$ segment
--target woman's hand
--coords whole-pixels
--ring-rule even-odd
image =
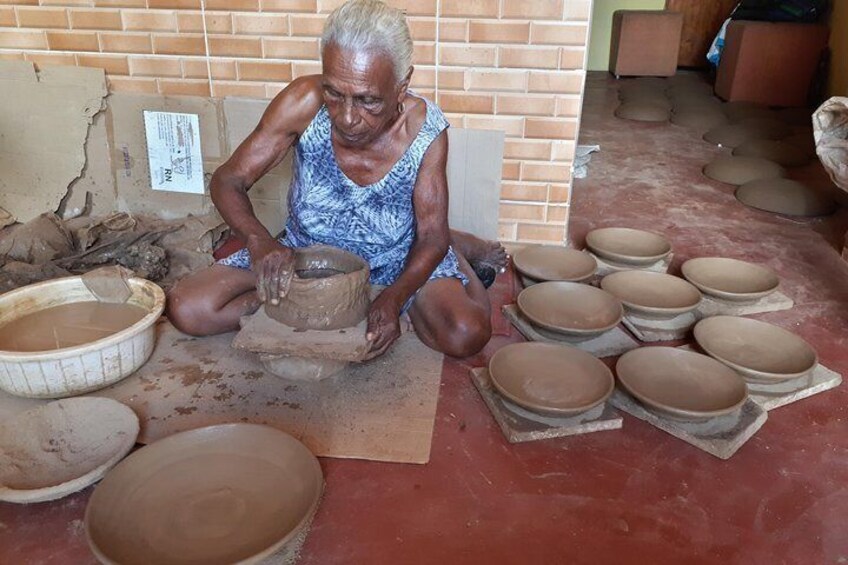
[[[371,305],[368,317],[367,333],[366,337],[371,344],[365,360],[373,359],[385,353],[388,349],[401,335],[400,322],[401,305],[391,292],[386,289],[377,297]]]
[[[260,301],[264,303],[279,304],[281,298],[285,297],[288,292],[290,283],[294,273],[294,262],[295,256],[292,249],[283,245],[273,238],[264,238],[255,242],[248,242],[248,248],[252,261],[252,268],[257,278],[257,290]]]

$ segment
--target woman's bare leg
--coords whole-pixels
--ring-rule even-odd
[[[237,330],[242,316],[255,312],[261,306],[256,291],[255,274],[251,271],[220,265],[214,265],[208,268],[193,274],[179,281],[168,294],[166,314],[171,323],[181,331],[194,336],[207,336]]]

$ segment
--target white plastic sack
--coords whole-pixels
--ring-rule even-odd
[[[821,105],[813,115],[813,129],[817,155],[835,184],[844,191],[848,192],[848,97],[832,97]]]

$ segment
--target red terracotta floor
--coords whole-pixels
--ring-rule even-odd
[[[445,363],[430,464],[415,466],[323,459],[327,491],[302,554],[302,564],[375,563],[431,564],[523,563],[576,563],[580,564],[663,563],[843,563],[848,561],[848,393],[844,387],[774,411],[761,431],[729,461],[721,461],[626,415],[623,430],[512,446],[504,440],[469,379],[465,367],[484,364],[489,354],[516,336],[497,336],[478,358]],[[677,126],[635,124],[614,119],[615,83],[604,75],[592,75],[588,85],[580,143],[600,143],[603,150],[592,158],[589,178],[575,183],[571,233],[578,245],[590,227],[619,224],[662,231],[674,242],[676,269],[681,261],[694,256],[724,254],[764,262],[781,274],[785,290],[798,304],[790,311],[757,316],[800,333],[816,347],[825,365],[847,375],[848,266],[838,257],[848,220],[844,211],[826,220],[795,221],[745,208],[734,200],[731,189],[701,177],[700,169],[717,151]],[[0,563],[92,563],[80,526],[90,489],[62,501],[26,507],[0,505]],[[511,291],[510,281],[499,281],[493,294],[502,301]]]

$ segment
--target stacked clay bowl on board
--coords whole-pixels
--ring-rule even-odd
[[[620,301],[608,292],[592,286],[572,282],[551,281],[540,283],[526,288],[519,293],[517,300],[518,308],[523,316],[535,327],[570,340],[584,340],[596,337],[612,329],[619,324],[623,316],[623,307]]]
[[[109,386],[134,372],[144,364],[152,353],[155,343],[155,323],[164,310],[165,296],[161,288],[149,281],[139,278],[129,278],[127,282],[132,293],[126,303],[143,308],[147,312],[139,321],[124,329],[101,339],[75,346],[43,351],[0,351],[0,388],[14,395],[32,398],[59,398],[77,395]],[[0,326],[45,309],[72,303],[98,301],[97,297],[87,288],[80,276],[56,279],[31,285],[0,295]]]
[[[702,296],[698,288],[683,279],[664,273],[636,270],[628,270],[609,274],[601,280],[601,288],[617,297],[623,304],[627,312],[643,318],[662,319],[669,319],[689,313],[699,306]]]
[[[670,243],[661,235],[647,231],[624,227],[609,227],[592,230],[586,235],[586,247],[597,256],[611,263],[624,266],[645,266],[653,264],[664,259],[670,254],[672,249]]]
[[[644,347],[629,351],[620,357],[616,365],[617,380],[627,392],[649,410],[667,418],[689,421],[704,421],[738,412],[747,399],[748,391],[745,381],[736,371],[707,355],[671,347]]]
[[[513,264],[521,275],[526,286],[547,281],[582,282],[593,276],[597,269],[597,263],[594,257],[582,251],[555,246],[530,246],[521,249],[513,255]]]
[[[489,374],[494,387],[505,399],[522,408],[541,415],[557,417],[570,417],[587,412],[603,404],[614,390],[614,378],[609,368],[597,358],[579,349],[565,345],[531,342],[509,344],[498,350],[492,357],[489,364]]]
[[[684,278],[704,293],[719,299],[732,302],[755,302],[777,291],[780,283],[778,276],[771,270],[763,266],[737,259],[720,257],[703,257],[688,260],[682,265],[681,270]]]

